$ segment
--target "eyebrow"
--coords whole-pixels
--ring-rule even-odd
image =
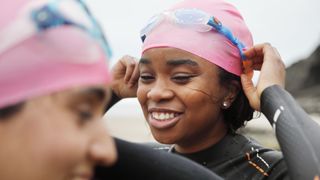
[[[141,58],[139,62],[139,64],[151,64],[151,61],[149,59]]]
[[[199,66],[198,63],[192,60],[188,59],[177,59],[175,60],[171,60],[167,61],[167,63],[166,64],[170,66],[177,66],[186,65],[195,66]],[[139,62],[139,64],[151,64],[151,61],[149,59],[141,58]]]
[[[198,63],[192,60],[188,59],[179,59],[175,60],[171,60],[167,61],[167,65],[172,66],[177,66],[186,65],[195,66],[199,66]]]
[[[80,92],[79,95],[84,96],[94,96],[92,97],[99,101],[104,101],[106,97],[106,93],[104,89],[100,88],[90,88],[86,89]]]

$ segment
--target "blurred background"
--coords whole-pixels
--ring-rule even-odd
[[[286,87],[314,119],[320,121],[320,32],[320,25],[319,21],[320,13],[320,0],[261,0],[257,1],[247,0],[226,0],[236,6],[242,14],[247,24],[253,35],[255,43],[269,42],[278,49],[287,67],[287,74]],[[139,31],[146,23],[151,16],[164,10],[180,0],[138,0],[134,1],[122,0],[112,1],[92,0],[88,0],[89,5],[92,9],[93,13],[99,20],[106,33],[109,42],[113,51],[112,66],[120,58],[124,55],[128,54],[139,58],[141,43],[139,35]],[[120,101],[105,116],[109,129],[114,136],[137,142],[154,141],[145,121],[141,111],[137,100],[134,98]],[[277,148],[278,147],[271,128],[266,119],[262,115],[252,121],[241,131],[252,136],[266,146]]]

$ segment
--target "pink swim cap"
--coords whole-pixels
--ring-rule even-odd
[[[11,47],[1,51],[0,56],[0,108],[6,107],[34,97],[44,95],[74,87],[93,85],[103,85],[107,83],[111,80],[107,65],[107,58],[99,43],[87,33],[83,30],[74,26],[59,26],[35,34],[15,44]],[[20,18],[21,12],[26,5],[32,1],[28,0],[5,0],[2,4],[0,9],[1,13],[0,20],[0,45],[5,39],[8,40],[8,38],[5,34],[1,34],[16,21]],[[17,27],[21,32],[30,27]]]
[[[238,48],[233,44],[223,35],[214,30],[206,32],[199,32],[194,29],[181,26],[167,19],[165,19],[148,33],[144,42],[142,50],[143,52],[151,48],[168,47],[177,48],[189,52],[205,59],[219,66],[229,72],[239,76],[242,72],[240,52]],[[233,35],[243,43],[245,47],[251,47],[253,44],[252,36],[241,15],[237,9],[232,5],[222,0],[186,0],[177,4],[167,11],[171,12],[180,9],[197,9],[206,12],[207,14],[216,18],[226,27],[231,31]]]

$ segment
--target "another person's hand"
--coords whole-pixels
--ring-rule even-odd
[[[284,88],[285,80],[285,66],[277,50],[269,44],[265,43],[266,44],[260,44],[253,47],[245,51],[244,53],[247,58],[247,60],[252,61],[252,69],[260,71],[260,75],[256,87],[254,85],[252,81],[252,75],[246,74],[241,74],[241,80],[244,92],[246,95],[252,108],[260,112],[260,97],[264,89],[270,86],[274,85],[278,85]]]
[[[122,57],[112,69],[112,74],[113,78],[112,85],[112,89],[116,95],[120,98],[136,97],[137,87],[138,83],[139,75],[138,63],[135,58],[127,55],[127,56]]]

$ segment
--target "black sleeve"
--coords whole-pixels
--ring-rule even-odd
[[[122,99],[118,97],[114,92],[115,91],[112,91],[111,100],[110,101],[105,108],[105,112],[106,112],[115,104]]]
[[[276,132],[276,136],[278,140],[286,162],[291,179],[308,179],[312,180],[316,177],[320,175],[320,126],[308,116],[304,110],[300,107],[290,94],[280,87],[275,85],[264,90],[261,97],[261,110],[270,122]]]
[[[96,168],[96,180],[112,179],[119,180],[133,179],[146,180],[201,180],[218,180],[222,179],[206,168],[180,156],[161,151],[157,151],[150,148],[146,146],[140,144],[132,143],[117,139],[115,139],[116,144],[118,151],[118,161],[112,168],[100,167]]]

